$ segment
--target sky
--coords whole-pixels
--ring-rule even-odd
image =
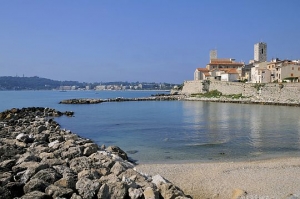
[[[209,63],[209,52],[213,49],[217,50],[218,58],[231,58],[248,63],[253,58],[254,44],[260,42],[267,42],[268,61],[273,58],[286,59],[300,59],[300,19],[299,12],[300,0],[244,0],[142,0],[88,0],[0,0],[0,76],[24,76],[29,77],[36,76],[58,80],[70,80],[82,82],[107,82],[112,81],[181,83],[187,80],[192,80],[195,68],[204,67]]]

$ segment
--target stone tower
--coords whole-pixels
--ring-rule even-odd
[[[217,59],[217,50],[211,50],[210,53],[210,60],[215,59]]]
[[[260,62],[266,62],[267,60],[267,44],[262,42],[258,42],[260,43],[256,43],[254,46],[254,60]]]

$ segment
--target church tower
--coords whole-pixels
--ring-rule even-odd
[[[217,50],[213,49],[215,50],[211,50],[210,53],[210,60],[215,59],[217,59]]]
[[[254,46],[254,60],[258,62],[266,62],[267,60],[267,44],[262,42],[258,42],[260,43],[256,43]]]

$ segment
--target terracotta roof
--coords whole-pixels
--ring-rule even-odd
[[[224,71],[225,73],[232,74],[238,74],[237,70],[234,68],[222,68],[218,70],[220,71]]]
[[[222,59],[210,59],[210,63],[232,63],[234,62],[230,59],[228,58],[224,58]]]
[[[235,69],[231,69],[226,72],[229,74],[238,74],[237,70]]]
[[[207,77],[212,76],[208,73],[210,72],[204,72],[204,75]]]
[[[206,68],[197,68],[198,71],[203,72],[208,72],[210,71]]]
[[[238,62],[227,63],[221,62],[217,62],[219,63],[210,63],[206,65],[235,65],[242,66],[245,64]]]

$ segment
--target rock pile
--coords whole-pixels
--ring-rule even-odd
[[[13,198],[18,199],[46,199],[51,198],[60,199],[64,198],[79,199],[178,199],[192,198],[187,196],[178,188],[160,176],[149,176],[136,171],[133,164],[128,161],[127,155],[123,150],[116,146],[105,147],[105,146],[100,147],[89,139],[82,138],[68,130],[62,129],[58,123],[53,120],[53,117],[63,115],[72,116],[74,112],[61,112],[48,108],[33,108],[13,109],[0,113],[0,198],[7,199]]]

